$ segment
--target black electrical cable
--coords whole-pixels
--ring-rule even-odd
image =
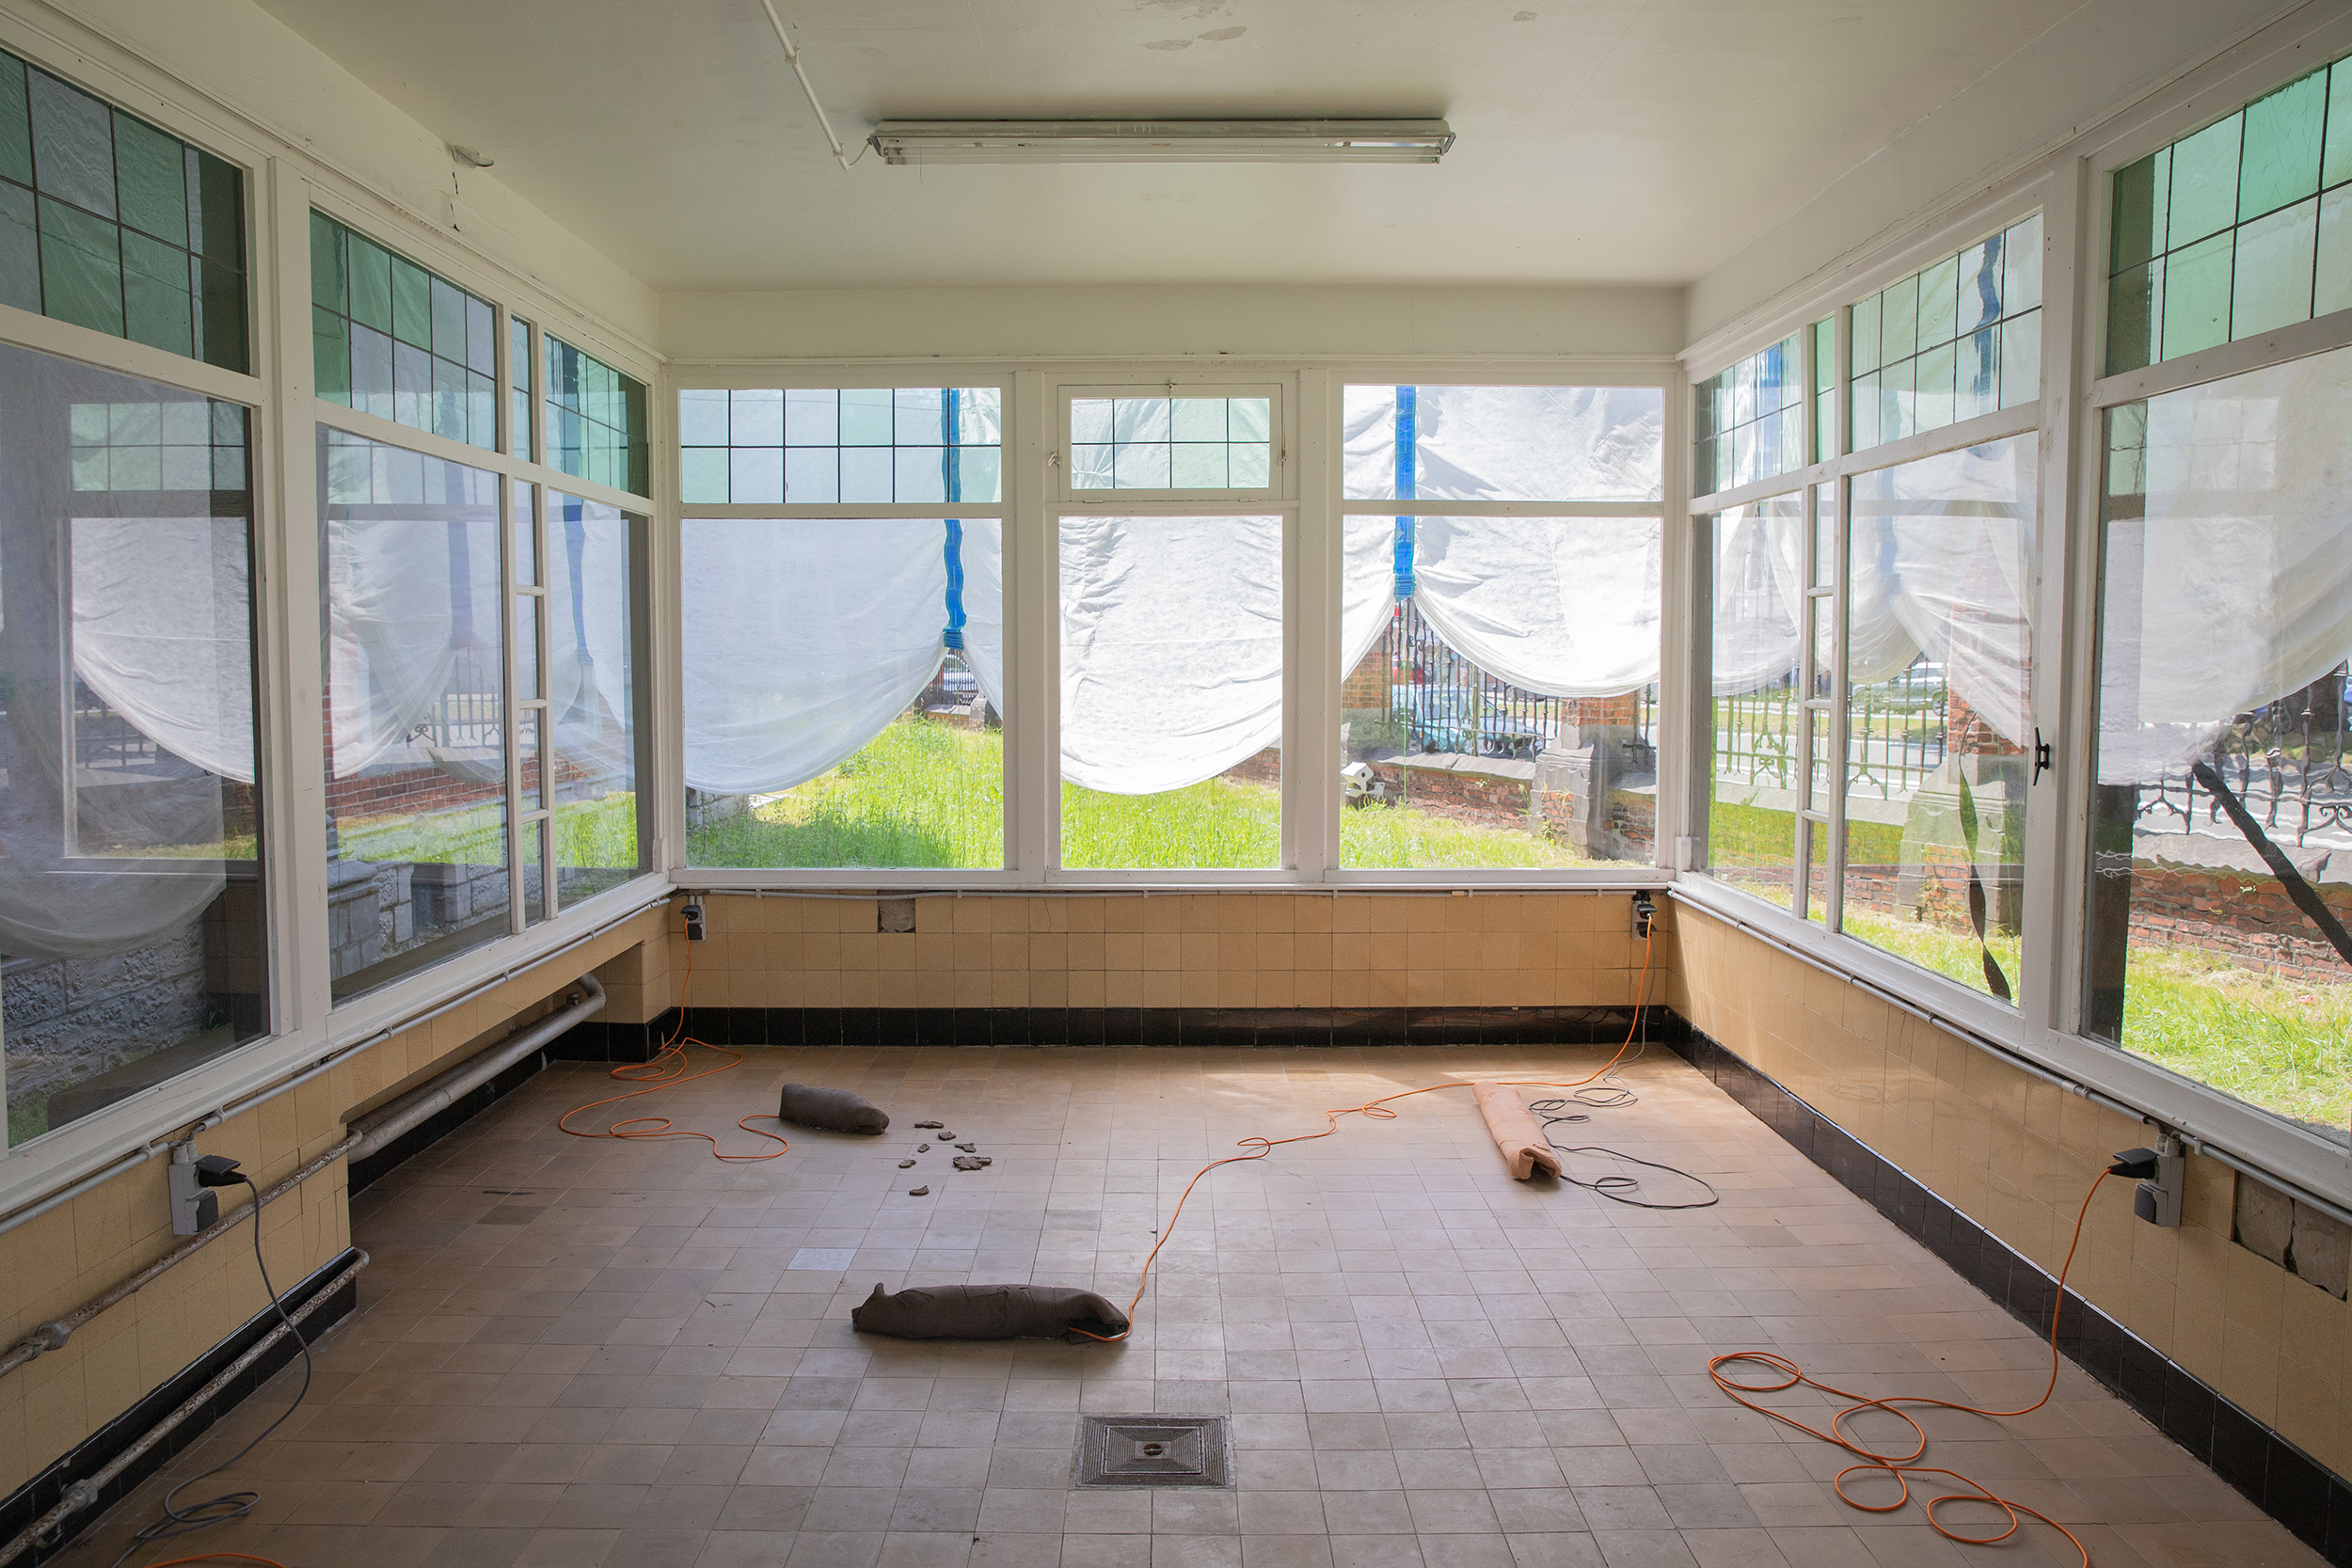
[[[251,1222],[254,1257],[272,1307],[300,1349],[304,1375],[295,1398],[283,1412],[229,1459],[174,1485],[164,1497],[162,1518],[139,1529],[111,1567],[118,1568],[144,1546],[248,1515],[260,1500],[260,1493],[248,1490],[232,1491],[182,1509],[174,1501],[182,1491],[241,1462],[299,1408],[310,1388],[313,1368],[310,1346],[272,1284],[263,1259],[259,1227],[261,1195],[252,1180],[239,1172],[237,1179],[246,1185],[253,1200]]]
[[[1530,1101],[1529,1110],[1542,1118],[1546,1144],[1561,1154],[1595,1154],[1669,1173],[1706,1189],[1708,1196],[1693,1202],[1655,1202],[1627,1195],[1640,1191],[1640,1178],[1614,1172],[1588,1181],[1563,1168],[1562,1179],[1618,1203],[1651,1210],[1685,1210],[1716,1206],[1721,1196],[1709,1182],[1692,1173],[1599,1146],[1561,1146],[1549,1136],[1553,1125],[1589,1122],[1589,1115],[1565,1109],[1575,1103],[1597,1109],[1618,1108],[1635,1103],[1637,1096],[1620,1085],[1613,1091],[1617,1098],[1597,1100],[1584,1098],[1590,1090],[1581,1089],[1570,1097]],[[1591,1086],[1611,1092],[1603,1085]]]

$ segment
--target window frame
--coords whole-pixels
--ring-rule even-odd
[[[1799,488],[1837,467],[1840,527],[1851,515],[1850,475],[2005,435],[2003,422],[2032,411],[2041,434],[2039,556],[2033,697],[2051,767],[2029,794],[2025,953],[2015,1009],[1703,875],[1678,879],[1677,898],[1784,946],[2024,1068],[2182,1135],[2191,1146],[2343,1207],[2352,1207],[2352,1171],[2342,1147],[2248,1103],[2080,1033],[2090,786],[2094,774],[2100,548],[2098,515],[2104,422],[2112,406],[2352,345],[2352,309],[2106,377],[2110,193],[2115,172],[2352,49],[2352,16],[2278,22],[2193,70],[2146,103],[2113,117],[1883,247],[1821,275],[1684,354],[1693,382],[1836,308],[1840,368],[1850,366],[1845,307],[2039,205],[2044,214],[2042,384],[2038,401],[1870,450],[1850,467],[1822,462],[1765,483],[1692,499],[1692,523],[1720,508]],[[1695,628],[1712,614],[1708,556],[1697,551],[1681,593]],[[1694,768],[1687,803],[1692,824],[1704,824],[1708,782]],[[1834,391],[1842,438],[1850,373],[1840,373]],[[1709,743],[1693,722],[1687,741],[1694,762]]]
[[[1016,827],[1015,807],[1035,763],[1034,704],[1025,685],[1025,666],[1038,656],[1014,621],[1014,606],[1029,590],[1018,582],[1036,548],[1031,533],[1016,522],[1013,445],[1016,374],[998,362],[927,360],[897,367],[862,363],[782,362],[667,365],[648,397],[657,429],[667,424],[672,434],[654,454],[658,471],[668,455],[673,470],[662,500],[672,523],[656,546],[670,556],[672,581],[681,581],[684,524],[698,520],[848,521],[898,518],[930,519],[952,513],[960,519],[996,520],[1002,525],[1006,710],[1002,717],[1005,752],[1005,814],[1002,865],[994,868],[820,867],[696,867],[686,863],[682,692],[674,708],[680,721],[660,738],[673,750],[664,761],[665,778],[675,782],[675,803],[664,822],[675,849],[662,869],[680,886],[713,892],[843,887],[1010,887],[1035,880],[1025,874],[1030,843]],[[919,386],[996,389],[1000,399],[1000,499],[993,502],[687,503],[679,500],[675,461],[677,400],[682,390],[868,390]],[[683,661],[682,637],[673,636],[661,650],[675,671]]]
[[[1652,860],[1578,868],[1486,868],[1347,867],[1341,864],[1338,733],[1341,686],[1348,673],[1342,662],[1339,591],[1346,519],[1356,516],[1548,517],[1655,519],[1661,531],[1661,657],[1657,726],[1661,742],[1687,730],[1680,667],[1688,663],[1689,623],[1677,588],[1688,553],[1675,521],[1688,503],[1679,495],[1690,480],[1691,410],[1688,382],[1649,360],[1632,356],[1574,356],[1547,361],[1335,360],[1329,368],[1329,524],[1322,556],[1329,600],[1316,724],[1330,759],[1322,774],[1333,787],[1312,790],[1312,829],[1319,836],[1321,880],[1344,891],[1421,890],[1441,887],[1611,889],[1661,887],[1671,881],[1671,845],[1688,831],[1679,776],[1687,767],[1686,747],[1659,746],[1657,816]],[[1565,387],[1658,390],[1661,397],[1661,497],[1657,501],[1481,501],[1345,497],[1340,420],[1347,385]]]
[[[1170,372],[1166,381],[1057,382],[1054,388],[1056,418],[1055,444],[1049,459],[1057,486],[1057,503],[1089,509],[1104,498],[1121,497],[1137,501],[1183,501],[1193,509],[1188,515],[1250,515],[1256,503],[1279,501],[1295,488],[1288,473],[1291,428],[1288,414],[1295,381],[1290,376],[1256,381],[1202,380]],[[1269,397],[1269,483],[1262,487],[1194,488],[1078,488],[1073,483],[1073,404],[1079,400],[1152,398],[1248,398],[1263,394]]]

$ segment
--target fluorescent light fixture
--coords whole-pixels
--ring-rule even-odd
[[[1246,119],[1240,120],[893,120],[876,124],[868,142],[886,163],[897,165],[1200,163],[1283,164],[1301,163],[1436,164],[1454,142],[1454,133],[1443,119]]]

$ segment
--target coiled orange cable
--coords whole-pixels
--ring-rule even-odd
[[[1135,1310],[1147,1288],[1152,1263],[1173,1231],[1195,1187],[1207,1174],[1226,1164],[1265,1159],[1276,1147],[1329,1137],[1338,1132],[1342,1116],[1359,1115],[1369,1119],[1393,1119],[1398,1113],[1389,1107],[1392,1101],[1441,1090],[1475,1088],[1474,1081],[1465,1080],[1430,1085],[1381,1097],[1359,1105],[1326,1110],[1327,1126],[1322,1131],[1278,1138],[1251,1134],[1235,1142],[1248,1152],[1208,1162],[1191,1177],[1142,1266],[1136,1291],[1126,1309],[1131,1327],[1116,1335],[1097,1336],[1073,1327],[1070,1332],[1104,1343],[1122,1341],[1131,1333]],[[1613,1069],[1632,1046],[1640,1026],[1651,973],[1654,936],[1645,933],[1643,968],[1634,1011],[1626,1039],[1608,1062],[1585,1077],[1566,1082],[1518,1080],[1490,1081],[1503,1086],[1571,1089],[1588,1085]]]
[[[1918,1422],[1896,1405],[1914,1404],[1994,1418],[2017,1418],[2042,1409],[2054,1395],[2058,1372],[2058,1331],[2066,1280],[2078,1246],[2090,1205],[2108,1171],[2101,1170],[2086,1192],[2059,1275],[2051,1318],[2049,1379],[2040,1399],[2017,1410],[1996,1410],[1924,1396],[1867,1397],[1813,1379],[1788,1358],[1760,1350],[1712,1356],[1708,1370],[1717,1386],[1743,1406],[1849,1451],[1861,1461],[1839,1471],[1832,1485],[1842,1501],[1860,1511],[1881,1513],[1898,1511],[1911,1499],[1911,1475],[1947,1476],[1970,1490],[1942,1494],[1926,1501],[1927,1521],[1945,1538],[1962,1544],[1994,1545],[2017,1534],[2026,1514],[2057,1528],[2077,1549],[2083,1568],[2089,1568],[2090,1555],[2082,1541],[2059,1522],[2024,1503],[2001,1497],[1958,1471],[1918,1464],[1930,1443]],[[1908,1454],[1890,1454],[1875,1451],[1843,1431],[1847,1419],[1872,1408],[1895,1416],[1913,1428],[1917,1442]],[[1747,1397],[1776,1393],[1801,1386],[1851,1402],[1822,1430]],[[1970,1534],[1944,1524],[1936,1515],[1940,1505],[1956,1502],[1986,1503],[2001,1510],[2009,1519],[2008,1528],[1991,1535]],[[1890,1503],[1865,1502],[1846,1492],[1846,1479],[1859,1472],[1890,1476],[1899,1483],[1899,1495]],[[1743,1361],[1768,1368],[1780,1375],[1777,1381],[1750,1384],[1734,1380],[1724,1369]]]
[[[716,1138],[703,1132],[675,1129],[673,1118],[658,1116],[625,1117],[597,1132],[569,1128],[569,1119],[586,1111],[675,1087],[731,1069],[743,1062],[741,1053],[684,1035],[687,1001],[692,974],[693,948],[690,942],[686,953],[686,967],[678,990],[678,1023],[660,1049],[647,1062],[624,1064],[610,1070],[610,1078],[646,1085],[626,1093],[577,1106],[558,1119],[559,1130],[577,1137],[622,1139],[699,1138],[709,1144],[713,1157],[724,1163],[756,1163],[779,1157],[791,1147],[783,1135],[749,1126],[752,1119],[778,1120],[774,1116],[744,1117],[737,1122],[743,1131],[774,1142],[780,1147],[765,1152],[730,1154],[723,1151]],[[684,1045],[697,1045],[730,1058],[721,1065],[700,1072],[689,1072]]]

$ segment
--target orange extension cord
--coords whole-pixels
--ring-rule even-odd
[[[766,1152],[732,1155],[722,1150],[716,1139],[707,1132],[675,1130],[671,1117],[643,1115],[615,1121],[600,1132],[571,1129],[569,1119],[586,1111],[673,1088],[734,1069],[745,1059],[739,1053],[683,1035],[687,998],[691,980],[693,947],[690,942],[686,951],[686,967],[678,991],[679,1021],[670,1037],[648,1062],[623,1064],[611,1070],[610,1078],[646,1085],[626,1093],[577,1106],[558,1119],[558,1128],[570,1135],[586,1138],[639,1139],[698,1138],[709,1144],[713,1157],[725,1163],[756,1163],[779,1157],[791,1147],[783,1135],[748,1126],[752,1119],[777,1120],[773,1116],[741,1117],[737,1124],[744,1131],[774,1142],[780,1147]],[[729,1058],[723,1065],[699,1072],[689,1072],[684,1045],[698,1045]]]
[[[1866,1397],[1812,1378],[1788,1358],[1763,1350],[1728,1353],[1710,1357],[1708,1374],[1719,1388],[1740,1405],[1852,1453],[1859,1462],[1838,1472],[1832,1484],[1840,1499],[1859,1511],[1893,1513],[1910,1502],[1912,1475],[1945,1476],[1969,1489],[1931,1497],[1925,1504],[1929,1524],[1941,1535],[1958,1544],[1993,1545],[2010,1539],[2029,1515],[2058,1529],[2078,1551],[2082,1568],[2090,1568],[2088,1549],[2070,1528],[2030,1506],[2000,1496],[1955,1470],[1921,1465],[1930,1442],[1916,1420],[1895,1406],[1909,1403],[1999,1418],[2026,1416],[2042,1408],[2055,1394],[2058,1367],[2058,1332],[2065,1288],[2090,1204],[2107,1172],[2102,1170],[2086,1192],[2060,1272],[2050,1328],[2051,1370],[2042,1397],[2017,1410],[1997,1410],[1924,1396]],[[789,1148],[788,1140],[739,1119],[739,1126],[781,1147],[759,1154],[726,1154],[707,1132],[674,1130],[671,1118],[654,1116],[623,1118],[600,1132],[572,1129],[567,1122],[581,1112],[650,1094],[732,1069],[744,1060],[740,1053],[683,1035],[685,1005],[692,973],[691,945],[679,989],[680,1023],[651,1061],[616,1067],[610,1076],[646,1086],[575,1107],[557,1122],[562,1131],[579,1137],[625,1139],[691,1137],[709,1142],[714,1158],[735,1164],[776,1159]],[[1070,1331],[1098,1342],[1114,1343],[1126,1339],[1154,1263],[1201,1179],[1223,1165],[1265,1159],[1276,1148],[1332,1136],[1344,1115],[1392,1120],[1392,1102],[1424,1094],[1476,1086],[1469,1080],[1406,1089],[1354,1106],[1327,1109],[1325,1130],[1278,1138],[1253,1134],[1235,1141],[1247,1152],[1208,1162],[1188,1181],[1141,1267],[1126,1310],[1131,1326],[1116,1336]],[[1615,1068],[1632,1047],[1645,1011],[1652,971],[1654,936],[1646,939],[1636,1004],[1626,1039],[1601,1068],[1575,1081],[1497,1080],[1498,1086],[1571,1089],[1590,1085]],[[1883,1410],[1910,1425],[1917,1441],[1907,1454],[1881,1454],[1843,1432],[1844,1422],[1867,1410]],[[1755,1400],[1801,1386],[1850,1402],[1822,1430]],[[1969,1534],[1942,1523],[1937,1508],[1956,1501],[1989,1504],[2008,1515],[2008,1527],[1994,1534]],[[1891,1476],[1900,1488],[1894,1501],[1865,1502],[1846,1492],[1846,1479],[1859,1472]],[[690,1074],[683,1045],[700,1045],[730,1058],[719,1067]],[[1749,1362],[1779,1373],[1777,1381],[1751,1384],[1738,1381],[1724,1369]],[[270,1564],[270,1560],[219,1552],[152,1566],[161,1568],[223,1558]]]
[[[1328,1137],[1340,1130],[1339,1117],[1358,1114],[1369,1119],[1391,1119],[1398,1114],[1389,1107],[1391,1101],[1442,1090],[1473,1088],[1477,1085],[1469,1080],[1432,1085],[1375,1099],[1360,1105],[1326,1110],[1327,1127],[1323,1131],[1279,1138],[1252,1135],[1235,1141],[1249,1152],[1215,1160],[1201,1166],[1188,1181],[1141,1269],[1136,1289],[1126,1309],[1131,1327],[1114,1336],[1096,1336],[1076,1328],[1070,1331],[1099,1342],[1110,1343],[1123,1340],[1131,1334],[1135,1311],[1147,1287],[1152,1265],[1172,1232],[1196,1185],[1213,1170],[1228,1164],[1266,1158],[1276,1147]],[[1645,936],[1644,963],[1635,1008],[1626,1039],[1610,1060],[1587,1076],[1572,1081],[1493,1081],[1502,1086],[1573,1089],[1585,1085],[1610,1072],[1632,1047],[1645,1004],[1650,975],[1654,936]]]
[[[2091,1560],[2085,1544],[2061,1523],[2024,1503],[2000,1497],[1960,1472],[1918,1464],[1930,1443],[1918,1422],[1895,1405],[1915,1404],[1994,1418],[2015,1418],[2041,1410],[2053,1397],[2058,1371],[2058,1330],[2066,1280],[2078,1246],[2090,1204],[2108,1172],[2102,1170],[2087,1189],[2058,1277],[2050,1328],[2050,1376],[2041,1398],[2017,1410],[1996,1410],[1922,1396],[1865,1397],[1809,1377],[1792,1361],[1775,1354],[1757,1351],[1720,1354],[1709,1359],[1709,1374],[1717,1386],[1743,1406],[1849,1451],[1861,1461],[1838,1472],[1832,1484],[1842,1501],[1858,1510],[1883,1514],[1902,1508],[1910,1499],[1912,1474],[1947,1476],[1971,1490],[1942,1494],[1925,1502],[1929,1524],[1954,1543],[1991,1545],[2010,1539],[2022,1526],[2021,1514],[2029,1515],[2058,1529],[2076,1547],[2083,1568]],[[1905,1455],[1878,1453],[1842,1431],[1844,1421],[1869,1408],[1883,1410],[1907,1422],[1918,1441]],[[1825,1431],[1748,1397],[1776,1393],[1801,1385],[1851,1402],[1831,1420]],[[1936,1518],[1938,1506],[1954,1502],[1986,1503],[2001,1510],[2009,1518],[2008,1528],[1991,1535],[1966,1534]],[[1845,1491],[1846,1478],[1858,1472],[1884,1474],[1898,1481],[1899,1493],[1890,1503],[1866,1503]],[[1755,1363],[1780,1374],[1778,1381],[1752,1384],[1736,1381],[1724,1369],[1740,1362]]]

